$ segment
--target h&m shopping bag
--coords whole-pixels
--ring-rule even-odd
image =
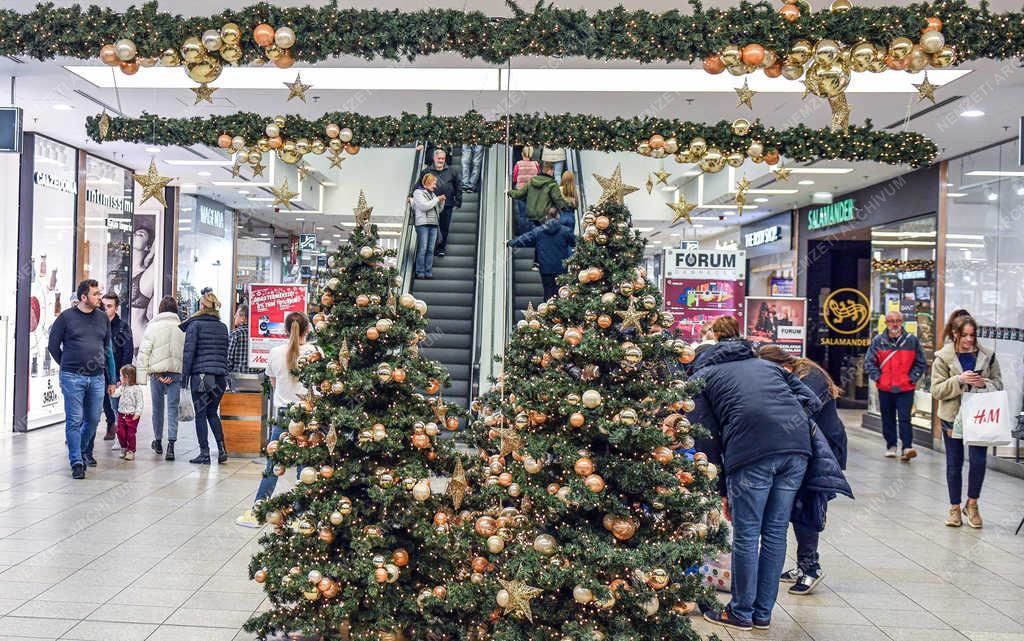
[[[993,446],[1007,445],[1012,441],[1011,430],[1015,419],[1009,408],[1008,393],[1004,390],[987,392],[964,394],[959,415],[962,427],[964,445]]]

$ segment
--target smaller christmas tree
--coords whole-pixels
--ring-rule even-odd
[[[247,621],[246,629],[264,639],[279,632],[321,635],[324,640],[392,641],[406,636],[422,640],[433,624],[450,618],[446,591],[467,553],[460,535],[458,510],[468,489],[461,459],[440,433],[458,428],[457,410],[445,404],[440,393],[448,377],[441,364],[420,358],[418,345],[426,338],[426,304],[400,291],[402,283],[395,269],[384,265],[393,252],[379,247],[377,228],[369,223],[370,210],[361,194],[356,212],[357,226],[345,245],[329,258],[317,293],[321,310],[312,318],[320,350],[300,360],[297,376],[310,393],[301,403],[291,406],[284,421],[288,432],[265,448],[279,477],[289,467],[302,466],[299,484],[292,490],[263,502],[256,511],[260,521],[274,526],[260,540],[262,548],[249,564],[252,578],[263,585],[273,607]]]

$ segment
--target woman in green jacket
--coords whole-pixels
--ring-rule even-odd
[[[961,510],[962,472],[965,450],[960,426],[956,420],[960,410],[963,393],[975,391],[994,391],[1003,389],[999,364],[993,350],[977,343],[977,323],[971,316],[963,316],[955,321],[953,329],[953,341],[943,346],[935,355],[932,367],[931,394],[938,402],[938,413],[941,420],[947,462],[946,473],[950,504],[946,525],[959,528],[962,524]],[[969,469],[968,478],[968,500],[962,511],[971,527],[980,529],[983,524],[978,505],[986,467],[986,448],[982,446],[968,446]]]

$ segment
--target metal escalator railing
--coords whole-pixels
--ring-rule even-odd
[[[586,198],[584,188],[584,176],[582,171],[581,158],[581,154],[579,149],[571,149],[567,155],[567,165],[569,169],[573,171],[576,181],[577,203],[575,215],[576,215],[576,228],[577,234],[582,233],[582,219],[588,208],[588,204]]]
[[[468,407],[474,398],[479,395],[480,377],[480,362],[482,346],[483,327],[482,323],[486,308],[482,294],[484,290],[482,283],[485,277],[485,271],[481,269],[484,258],[484,249],[487,236],[485,232],[485,222],[491,215],[491,205],[494,197],[486,198],[491,193],[487,188],[493,167],[491,149],[487,148],[483,154],[478,187],[479,203],[478,208],[476,262],[477,269],[474,285],[474,311],[471,344],[472,354],[467,404]]]
[[[507,267],[505,277],[506,299],[507,300],[506,309],[505,336],[509,336],[515,324],[514,277],[514,257],[512,248],[503,243],[505,258],[505,263]],[[516,233],[516,217],[512,212],[513,203],[509,197],[503,197],[504,208],[505,236],[506,240],[514,238]],[[513,145],[508,145],[506,151],[506,169],[504,179],[505,191],[511,187],[511,168],[515,163]]]
[[[403,282],[402,293],[410,292],[412,285],[416,243],[416,235],[413,223],[413,209],[410,202],[406,202],[401,232],[398,245],[397,268]],[[424,166],[426,145],[424,144],[422,149],[416,151],[409,189],[410,193],[416,187],[420,172]]]

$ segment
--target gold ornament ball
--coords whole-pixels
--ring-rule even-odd
[[[726,163],[730,166],[736,168],[742,166],[746,159],[746,157],[744,153],[738,151],[734,151],[729,153],[726,157]]]
[[[329,520],[331,524],[336,526],[342,524],[344,518],[342,514],[338,511],[334,511],[329,515]]]
[[[198,61],[187,65],[187,73],[191,79],[198,83],[210,83],[216,80],[220,75],[222,71],[222,66],[219,61],[211,57],[204,57]]]
[[[209,51],[218,51],[224,43],[221,35],[219,31],[215,29],[209,29],[202,33],[201,39],[203,46]]]
[[[851,0],[833,0],[830,6],[830,11],[835,12],[843,12],[847,11],[853,7]]]
[[[193,64],[200,61],[206,54],[206,52],[201,41],[198,37],[193,36],[186,39],[181,46],[181,56],[186,63]]]
[[[627,426],[632,426],[637,423],[639,418],[637,412],[631,408],[626,408],[619,413],[620,421]]]
[[[533,545],[535,551],[545,556],[551,556],[555,554],[558,547],[556,539],[552,536],[548,534],[540,534],[535,539]]]
[[[316,469],[306,466],[308,467],[304,467],[300,473],[300,482],[307,485],[315,483],[318,477]]]
[[[736,118],[731,124],[731,129],[734,134],[740,136],[745,136],[750,130],[751,125],[750,121],[744,118]]]
[[[582,394],[582,401],[585,407],[592,410],[601,404],[602,400],[601,394],[597,390],[589,389]]]
[[[295,44],[296,38],[295,32],[290,27],[280,27],[275,31],[274,38],[274,42],[276,46],[282,49],[287,49],[291,47]]]
[[[341,142],[346,143],[350,142],[353,138],[353,132],[349,127],[345,127],[340,129],[338,138]]]
[[[698,137],[690,141],[689,151],[692,156],[696,158],[702,157],[708,151],[708,146],[704,138]]]
[[[268,577],[268,572],[265,568],[256,571],[253,578],[255,582],[260,583],[264,583]]]
[[[359,256],[365,260],[373,257],[373,248],[369,246],[362,246],[359,250]]]
[[[927,54],[934,54],[939,52],[945,44],[945,39],[941,31],[935,30],[929,30],[920,36],[920,46]]]
[[[729,44],[723,48],[720,54],[721,61],[728,67],[735,66],[741,63],[741,49],[736,44]]]
[[[280,464],[275,464],[272,468],[272,473],[276,476],[280,477],[285,473],[286,469],[284,465]]]
[[[412,493],[414,499],[420,502],[423,502],[430,498],[431,494],[430,486],[428,481],[424,479],[420,479],[413,488]]]
[[[492,535],[487,538],[486,543],[488,551],[493,554],[500,554],[505,548],[505,539],[496,535]]]
[[[167,48],[161,54],[159,60],[162,65],[169,67],[179,66],[181,61],[178,52],[171,48]]]
[[[648,583],[655,589],[659,590],[665,588],[669,582],[669,574],[664,568],[654,568],[648,576]]]
[[[954,64],[956,58],[954,49],[950,45],[945,45],[937,52],[932,55],[931,60],[931,64],[936,68],[946,68]]]
[[[840,49],[839,45],[833,40],[829,39],[822,39],[816,44],[814,54],[816,60],[820,63],[828,65],[835,63],[839,59]]]
[[[909,38],[900,36],[894,39],[889,46],[889,56],[896,61],[902,61],[912,51],[914,44]]]
[[[810,42],[804,39],[800,39],[793,43],[790,49],[789,57],[795,64],[804,64],[809,60],[812,53],[812,46]]]
[[[137,54],[136,46],[132,40],[125,38],[115,41],[114,50],[117,59],[124,62],[128,62],[134,59]]]

